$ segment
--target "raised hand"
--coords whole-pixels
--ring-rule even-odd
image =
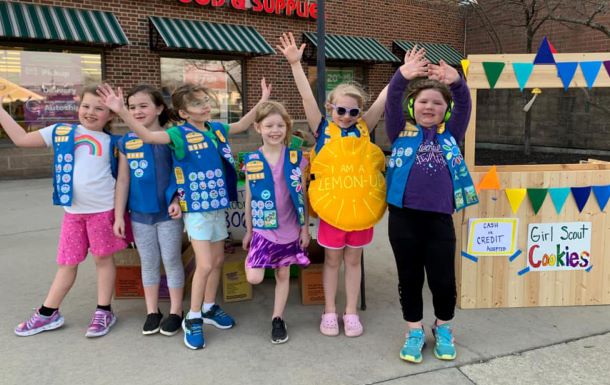
[[[97,87],[97,93],[100,97],[103,104],[107,106],[109,109],[118,114],[120,112],[125,108],[124,99],[122,90],[119,86],[116,93],[115,93],[111,86],[106,83]]]
[[[428,69],[428,79],[436,80],[447,85],[451,85],[460,79],[460,75],[456,69],[448,65],[444,60],[440,60],[439,65],[429,64]]]
[[[281,45],[277,45],[276,47],[286,58],[289,64],[292,64],[300,62],[306,45],[304,42],[300,47],[297,47],[293,34],[290,31],[288,34],[284,33],[279,38]]]
[[[269,99],[271,94],[272,86],[270,82],[268,86],[264,77],[261,80],[261,88],[262,92],[261,99],[262,102],[270,100]]]
[[[423,47],[418,49],[417,45],[415,45],[412,50],[408,50],[405,54],[404,60],[404,64],[399,67],[399,69],[403,77],[408,80],[411,80],[418,77],[423,77],[428,76],[428,69],[429,61],[425,57],[425,50]]]

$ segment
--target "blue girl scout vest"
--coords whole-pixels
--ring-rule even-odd
[[[277,207],[273,179],[272,171],[260,150],[248,154],[245,159],[245,165],[247,173],[247,179],[251,193],[252,222],[254,228],[261,229],[276,229],[278,225]],[[302,152],[297,150],[291,150],[286,147],[284,158],[283,170],[291,200],[294,206],[300,226],[304,225],[305,221],[304,216],[304,203],[302,180],[302,173],[300,167],[302,156]]]
[[[178,160],[173,153],[174,170],[171,183],[165,195],[169,202],[176,192],[179,198],[182,211],[188,213],[213,211],[227,208],[231,201],[237,201],[237,175],[234,161],[229,144],[223,133],[223,125],[219,122],[208,122],[208,127],[218,140],[218,147],[201,131],[187,123],[178,127],[183,137],[185,158]]]
[[[156,172],[154,155],[152,146],[143,142],[134,132],[128,132],[122,139],[120,143],[121,149],[127,160],[130,172],[130,180],[128,206],[130,210],[142,213],[158,213],[160,209],[157,196]]]
[[[417,151],[423,139],[422,127],[407,123],[404,130],[400,132],[398,138],[393,142],[391,157],[389,161],[386,179],[388,188],[387,199],[388,203],[401,208],[403,204],[403,196],[410,171],[414,162]],[[475,188],[458,146],[453,136],[445,128],[445,124],[440,124],[437,129],[437,138],[452,179],[455,209],[458,211],[470,205],[478,203],[478,199]]]
[[[53,129],[52,137],[54,156],[54,181],[53,204],[63,206],[71,206],[73,195],[73,171],[74,165],[75,135],[77,124],[72,125],[63,123],[57,123]],[[105,131],[111,138],[110,148],[112,152],[110,156],[112,175],[116,179],[118,168],[118,152],[117,143],[120,137],[109,133]]]

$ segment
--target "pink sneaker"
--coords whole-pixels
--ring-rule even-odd
[[[361,323],[357,314],[343,314],[344,331],[346,336],[349,337],[357,337],[363,334],[363,326]]]
[[[321,318],[320,328],[320,332],[324,335],[329,336],[336,336],[339,334],[338,315],[335,313],[324,313]]]
[[[109,331],[112,326],[116,323],[117,318],[111,311],[107,311],[99,309],[96,309],[86,333],[86,337],[98,337],[106,335]]]
[[[55,310],[52,315],[48,317],[40,315],[38,308],[30,319],[17,325],[14,331],[17,336],[31,336],[40,333],[44,331],[56,329],[60,327],[64,324],[64,319],[61,315],[58,310]]]

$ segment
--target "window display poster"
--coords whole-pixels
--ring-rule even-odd
[[[45,52],[23,51],[21,55],[21,62],[20,85],[44,97],[44,101],[29,100],[24,103],[24,119],[27,125],[44,126],[59,122],[74,122],[78,120],[78,104],[77,97],[82,89],[84,81],[80,55],[72,54]]]
[[[568,222],[564,223],[531,223],[528,227],[528,244],[527,263],[529,271],[578,270],[588,270],[591,266],[591,233],[592,231],[591,222]]]
[[[330,92],[340,84],[346,82],[353,82],[355,78],[354,69],[340,69],[326,68],[326,100],[328,100],[328,96]]]

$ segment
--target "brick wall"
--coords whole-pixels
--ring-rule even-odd
[[[254,26],[274,48],[282,31],[292,31],[300,38],[303,31],[316,31],[316,21],[236,10],[226,7],[200,6],[196,4],[182,4],[175,0],[157,1],[134,0],[44,1],[23,1],[50,5],[110,11],[116,15],[129,40],[131,45],[104,51],[104,77],[111,85],[129,88],[139,83],[149,83],[160,86],[160,55],[148,49],[149,40],[148,16],[158,16],[201,20]],[[350,1],[326,0],[327,33],[374,37],[390,50],[392,40],[411,40],[446,43],[463,52],[463,16],[455,5],[446,5],[444,1],[404,0],[354,0]],[[302,104],[292,78],[289,66],[281,54],[246,59],[247,109],[251,108],[260,97],[259,79],[264,76],[273,86],[272,98],[284,103],[292,117],[297,120],[304,119]],[[31,155],[31,150],[17,150],[7,145],[0,149],[0,177],[40,176],[41,165],[26,166],[25,157]],[[395,68],[392,64],[367,65],[368,90],[373,100],[389,80]],[[236,149],[251,149],[259,142],[255,135],[235,137]],[[23,162],[18,159],[21,153],[24,157]],[[28,167],[33,171],[28,174]],[[307,72],[307,64],[303,66]]]

